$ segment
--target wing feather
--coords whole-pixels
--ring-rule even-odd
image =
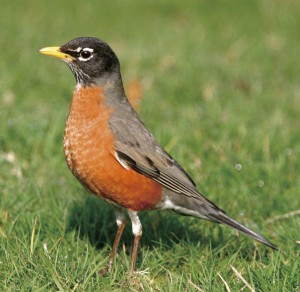
[[[216,207],[212,202],[202,196],[196,189],[196,185],[189,175],[184,170],[158,143],[149,131],[145,127],[135,112],[130,108],[127,107],[122,110],[122,116],[116,112],[111,116],[110,123],[110,127],[117,137],[115,144],[115,151],[114,155],[117,155],[118,160],[137,172],[152,179],[168,189],[184,196],[191,197]]]

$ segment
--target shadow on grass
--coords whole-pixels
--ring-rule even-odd
[[[211,250],[216,258],[222,259],[236,254],[242,259],[250,262],[253,261],[253,257],[260,260],[263,258],[267,260],[267,255],[273,251],[266,247],[257,253],[252,240],[244,236],[238,236],[228,227],[189,217],[185,217],[168,211],[148,211],[139,214],[143,227],[143,236],[140,246],[151,250],[158,249],[162,252],[171,252],[176,250],[178,244],[186,248],[193,246],[199,248],[199,255],[204,248],[207,251]],[[113,207],[104,201],[92,195],[86,195],[83,200],[75,201],[69,211],[69,220],[66,232],[76,231],[81,239],[88,238],[91,245],[100,250],[108,246],[112,247],[117,229]],[[132,249],[133,242],[133,238],[130,219],[127,219],[127,224],[120,242],[120,246],[125,243],[126,249],[126,253],[130,254]]]
[[[189,217],[184,217],[168,211],[150,211],[138,213],[143,226],[143,235],[141,245],[151,249],[163,246],[167,248],[171,247],[176,244],[182,242],[194,244],[209,245],[213,248],[219,246],[223,238],[219,231],[216,242],[211,234],[201,234],[201,228],[195,228],[196,225],[203,223],[203,220],[192,219]],[[87,195],[84,201],[75,201],[69,212],[69,219],[67,231],[77,230],[81,239],[87,237],[92,245],[98,249],[100,249],[107,245],[112,245],[117,229],[113,207],[95,196]],[[133,239],[130,220],[128,217],[126,226],[121,241],[131,248]]]

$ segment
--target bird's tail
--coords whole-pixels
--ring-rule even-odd
[[[270,247],[275,250],[277,250],[277,247],[272,243],[259,234],[244,226],[238,222],[232,219],[224,213],[221,210],[220,212],[208,215],[210,216],[208,217],[214,219],[212,220],[229,226],[253,238],[269,247]]]
[[[221,209],[212,202],[199,193],[197,197],[190,197],[167,190],[165,190],[166,198],[163,204],[162,208],[171,209],[176,212],[184,215],[196,217],[208,220],[214,222],[221,223],[231,227],[253,238],[271,248],[277,250],[277,247],[269,241],[259,234],[244,226],[238,222],[232,219]]]

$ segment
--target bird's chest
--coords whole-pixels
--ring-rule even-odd
[[[106,161],[105,156],[108,156],[113,144],[113,138],[108,125],[109,114],[110,110],[105,107],[104,97],[101,90],[97,88],[90,89],[85,89],[74,93],[70,110],[65,129],[64,138],[64,150],[66,161],[73,174],[86,184],[95,176],[95,172],[100,171],[102,164]]]
[[[89,168],[93,161],[97,160],[98,163],[101,162],[101,157],[105,154],[106,144],[105,137],[105,131],[103,131],[107,125],[105,122],[98,119],[91,121],[83,120],[79,119],[69,116],[66,125],[64,135],[64,142],[63,144],[66,161],[73,174],[80,177],[84,177]]]

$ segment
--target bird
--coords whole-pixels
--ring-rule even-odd
[[[106,42],[94,37],[78,37],[61,46],[55,47],[46,47],[38,51],[42,54],[52,56],[64,61],[74,74],[76,83],[65,128],[63,142],[65,158],[68,166],[73,174],[89,191],[113,205],[116,217],[117,231],[109,257],[107,265],[103,270],[103,274],[111,271],[122,233],[126,223],[126,212],[130,219],[134,238],[130,264],[130,271],[134,271],[137,257],[139,244],[142,236],[142,225],[138,215],[139,211],[158,210],[171,210],[177,213],[227,225],[249,236],[275,250],[276,246],[264,237],[231,218],[220,208],[201,193],[192,179],[174,158],[164,150],[146,127],[127,99],[124,88],[120,71],[120,63],[116,54]]]

